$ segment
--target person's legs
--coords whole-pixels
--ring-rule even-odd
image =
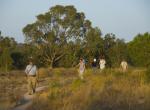
[[[126,69],[125,65],[122,65],[122,71],[125,72],[126,70]]]
[[[81,80],[85,79],[83,77],[83,72],[85,71],[80,71],[79,73],[79,77],[81,78]]]
[[[93,72],[94,74],[97,73],[97,67],[93,67]]]
[[[28,80],[28,86],[27,84],[28,88],[27,86],[28,90],[28,94],[31,95],[32,93],[32,81],[31,77],[28,77],[27,82]]]
[[[123,68],[123,72],[126,72],[127,71],[127,67],[125,65]]]
[[[83,72],[81,75],[81,79],[83,80],[84,79],[83,76]]]
[[[36,82],[36,77],[32,77],[32,93],[35,93],[36,88],[36,84],[37,80]]]

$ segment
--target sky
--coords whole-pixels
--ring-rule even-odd
[[[16,41],[20,42],[24,42],[24,37],[25,37],[22,32],[22,29],[28,24],[34,23],[36,20],[36,16],[42,13],[44,13],[48,11],[52,6],[59,5],[74,5],[78,12],[84,12],[86,17],[86,19],[88,19],[92,22],[92,26],[100,28],[102,32],[103,36],[108,33],[114,33],[118,38],[125,39],[125,41],[131,41],[137,34],[141,33],[150,32],[150,0],[0,0],[0,32],[1,30],[3,36],[7,36],[14,37]]]

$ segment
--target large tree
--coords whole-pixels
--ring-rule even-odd
[[[80,45],[84,44],[86,41],[86,36],[90,29],[94,29],[89,24],[90,21],[85,19],[85,17],[84,13],[77,12],[77,10],[72,6],[63,6],[57,5],[57,6],[50,8],[50,10],[44,14],[41,14],[37,16],[37,21],[32,24],[28,24],[23,30],[26,40],[26,42],[31,44],[35,46],[39,49],[39,53],[42,59],[41,61],[42,61],[48,66],[53,67],[53,65],[65,55],[66,55],[67,51],[66,51],[68,48],[71,41],[75,45],[78,41]]]
[[[128,57],[127,46],[123,39],[121,39],[117,38],[115,34],[109,33],[110,34],[106,34],[104,38],[104,53],[106,57],[107,63],[109,66],[113,66],[114,67],[119,66],[121,61],[124,60],[128,60]]]

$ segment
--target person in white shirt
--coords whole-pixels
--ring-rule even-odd
[[[124,60],[123,60],[120,65],[122,69],[123,72],[126,72],[128,67],[128,63]]]
[[[101,58],[99,62],[100,67],[100,71],[101,70],[105,69],[106,62],[104,58]]]
[[[36,65],[33,65],[33,61],[32,60],[28,63],[30,64],[26,66],[25,72],[27,76],[28,86],[28,94],[31,95],[34,93],[35,93],[35,92],[37,81],[36,77],[38,72],[37,73],[37,69]]]

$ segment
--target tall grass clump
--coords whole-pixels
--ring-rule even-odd
[[[150,80],[150,64],[147,68],[145,76],[146,82],[148,82],[149,84]]]

